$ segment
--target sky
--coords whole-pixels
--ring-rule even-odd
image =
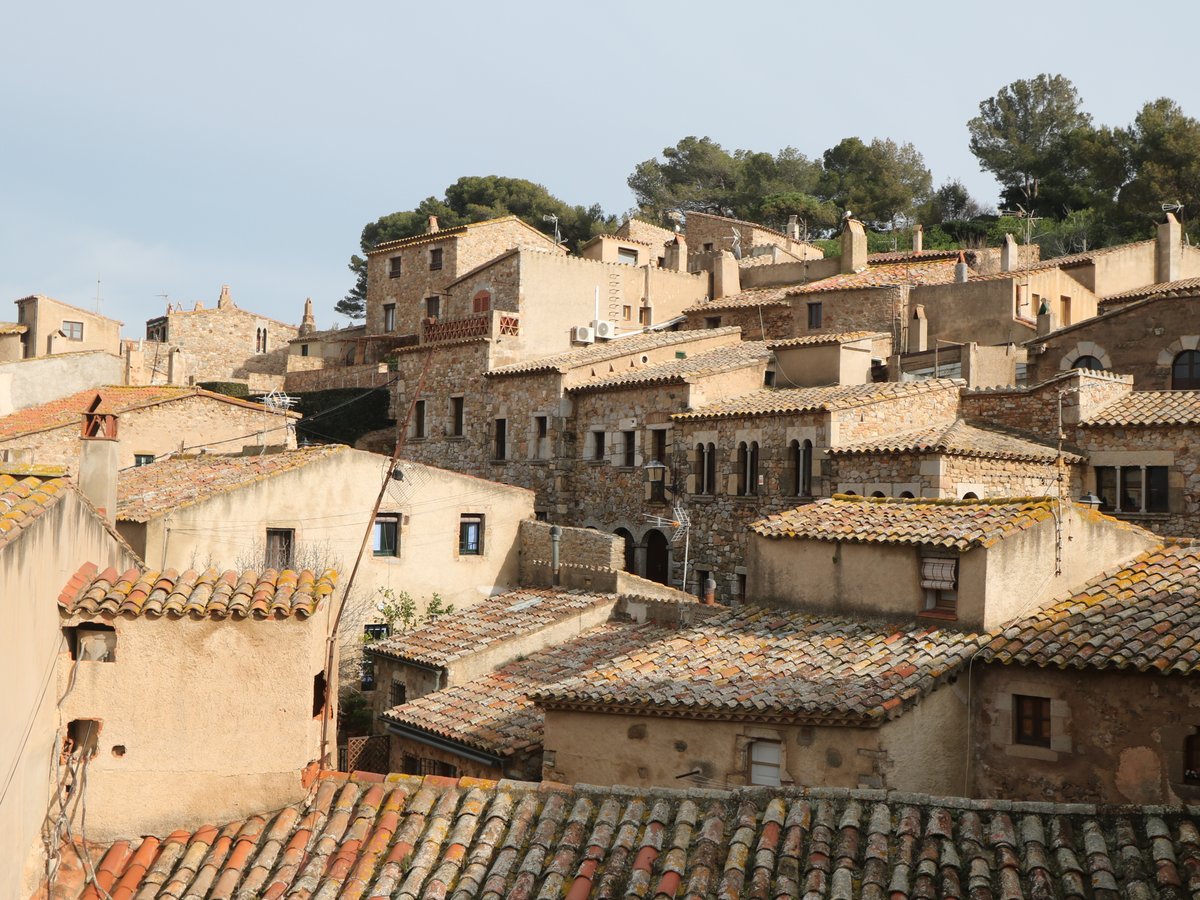
[[[987,205],[997,202],[998,186],[968,152],[966,123],[984,99],[1014,80],[1049,72],[1071,78],[1096,123],[1126,126],[1145,102],[1166,95],[1200,117],[1200,88],[1186,40],[1200,27],[1200,4],[1181,2],[1135,7],[1106,0],[1038,4],[806,3],[518,2],[438,3],[112,0],[108,3],[12,3],[0,12],[0,321],[16,318],[12,300],[38,292],[99,311],[125,322],[124,337],[143,337],[145,320],[163,313],[167,301],[213,305],[224,283],[242,308],[297,324],[305,297],[313,298],[319,328],[335,325],[334,304],[354,283],[346,266],[366,223],[435,195],[461,176],[492,174],[536,180],[565,201],[622,213],[635,205],[625,181],[635,165],[688,135],[707,135],[727,148],[775,151],[791,145],[812,158],[849,135],[914,143],[939,183],[956,177]]]

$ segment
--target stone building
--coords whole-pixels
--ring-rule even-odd
[[[198,302],[191,311],[169,304],[166,314],[146,321],[146,341],[129,343],[131,350],[140,354],[144,373],[141,384],[194,384],[208,382],[245,382],[252,392],[265,392],[282,387],[287,367],[289,342],[298,336],[299,328],[239,308],[233,301],[230,286],[222,286],[215,309]],[[311,325],[311,300],[305,307],[307,320]]]
[[[116,356],[120,351],[120,330],[122,323],[105,316],[41,295],[32,295],[15,301],[17,308],[17,327],[8,329],[9,334],[18,333],[21,344],[21,358],[33,358],[92,350],[102,350]],[[6,359],[13,359],[11,347],[6,353]]]
[[[820,249],[802,240],[796,222],[789,223],[790,233],[781,232],[756,223],[695,211],[688,211],[686,215],[685,232],[690,252],[693,256],[729,250],[738,258],[770,253],[770,249],[778,247],[794,259],[822,259],[825,255]]]
[[[184,449],[240,450],[243,446],[296,446],[292,424],[301,417],[297,413],[275,412],[262,405],[195,388],[172,386],[138,387],[108,386],[79,392],[51,402],[28,407],[0,418],[0,453],[17,458],[73,468],[78,457],[80,430],[85,411],[100,412],[119,419],[119,429],[109,433],[119,448],[118,466],[125,468],[148,463],[159,457]]]

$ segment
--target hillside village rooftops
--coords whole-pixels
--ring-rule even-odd
[[[17,540],[26,528],[62,499],[65,492],[71,488],[64,478],[43,479],[30,475],[15,478],[13,474],[0,474],[0,550]]]
[[[1152,296],[1162,295],[1178,297],[1183,296],[1194,296],[1200,293],[1200,277],[1157,283],[1102,297],[1099,302],[1101,306],[1112,304],[1126,303]]]
[[[756,521],[749,526],[756,534],[773,539],[800,539],[841,542],[939,546],[963,551],[976,547],[988,547],[1010,535],[1052,518],[1057,501],[1051,498],[1028,498],[971,500],[895,499],[837,495]]]
[[[500,758],[542,746],[545,716],[530,697],[535,690],[618,657],[671,633],[666,627],[628,622],[607,622],[565,642],[519,658],[469,682],[434,692],[383,713],[384,721],[437,736]]]
[[[789,389],[765,389],[704,406],[693,411],[673,414],[672,419],[679,421],[790,414],[806,412],[842,410],[886,400],[917,396],[926,393],[951,389],[959,390],[965,383],[961,379],[939,378],[905,382],[895,382]]]
[[[721,347],[681,359],[669,360],[659,364],[631,368],[605,375],[567,389],[568,393],[580,393],[617,388],[645,386],[654,384],[679,383],[747,368],[770,360],[771,354],[764,342],[742,341],[726,347]]]
[[[550,244],[553,240],[515,215],[501,217],[449,227],[441,228],[437,231],[420,234],[381,243],[366,252],[368,256],[437,241],[466,234],[472,230],[501,223],[517,223]]]
[[[327,772],[304,798],[278,811],[264,812],[233,822],[114,842],[95,865],[102,887],[116,896],[325,897],[445,897],[454,900],[549,897],[802,897],[812,900],[855,897],[1096,898],[1184,896],[1198,887],[1194,864],[1200,852],[1200,833],[1190,808],[1085,805],[943,798],[868,790],[825,788],[648,789]],[[54,887],[73,900],[84,892],[82,864],[63,865]],[[65,847],[64,858],[73,863],[74,848]]]
[[[955,279],[955,262],[950,259],[937,259],[928,261],[919,260],[914,262],[873,264],[858,272],[838,274],[802,285],[792,286],[787,293],[792,296],[848,290],[879,288],[901,285],[923,285],[952,283]]]
[[[267,453],[242,455],[198,454],[179,455],[121,471],[118,476],[118,505],[116,518],[122,521],[145,522],[178,508],[187,506],[338,454],[350,451],[345,445],[326,445]]]
[[[878,725],[900,714],[956,671],[979,648],[979,635],[912,624],[892,624],[829,616],[814,616],[795,611],[747,606],[723,613],[535,692],[534,699],[546,706],[629,712],[653,710],[654,714],[692,718],[762,718],[831,724]]]
[[[772,350],[806,346],[817,346],[850,343],[868,339],[889,338],[887,334],[882,332],[862,331],[819,334],[811,334],[780,340],[774,340],[767,342],[767,347]]]
[[[1010,624],[984,646],[980,657],[989,661],[1065,669],[1133,669],[1140,672],[1192,674],[1200,670],[1200,547],[1189,545],[1158,548],[1142,555],[1121,568],[1093,580],[1072,597]]]
[[[615,594],[568,590],[538,589],[518,589],[493,596],[468,608],[438,617],[436,621],[372,644],[368,648],[371,653],[434,667],[443,667],[456,660],[537,631],[605,604],[615,604],[619,596]]]
[[[308,570],[218,571],[212,568],[201,572],[190,570],[180,573],[175,570],[132,569],[120,575],[112,567],[97,573],[95,564],[85,564],[65,587],[58,601],[62,615],[83,617],[113,616],[180,619],[186,617],[219,620],[230,619],[309,618],[334,591],[338,572],[329,569],[319,574]]]
[[[590,246],[591,244],[607,240],[622,243],[633,243],[649,247],[653,246],[649,241],[628,237],[623,237],[617,234],[609,233],[602,233],[594,236],[584,243],[582,247]]]
[[[859,442],[829,449],[830,455],[871,455],[885,453],[936,453],[955,456],[1017,460],[1035,462],[1053,462],[1059,457],[1056,447],[1032,437],[997,427],[969,423],[961,419],[949,424],[942,423],[873,440]],[[1083,457],[1073,452],[1063,452],[1063,459],[1069,463],[1083,462]]]
[[[1200,424],[1200,391],[1135,391],[1106,406],[1086,419],[1083,426],[1160,426]]]
[[[572,350],[524,362],[515,363],[495,368],[484,373],[486,377],[500,377],[547,372],[566,373],[572,369],[609,361],[633,353],[642,352],[730,335],[740,335],[740,328],[735,326],[695,331],[674,331],[670,332],[644,331]]]
[[[193,387],[158,385],[154,386],[107,386],[84,390],[43,404],[22,409],[0,418],[0,441],[81,423],[83,414],[97,395],[101,398],[101,412],[121,414],[164,403],[196,397],[267,412],[264,405]],[[284,413],[289,419],[301,419],[300,413],[290,412]]]

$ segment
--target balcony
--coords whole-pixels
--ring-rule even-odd
[[[436,321],[422,325],[421,344],[448,342],[478,338],[494,339],[508,336],[519,337],[519,317],[514,314],[494,310],[489,312],[460,319]]]

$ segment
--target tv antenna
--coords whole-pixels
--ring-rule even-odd
[[[267,411],[267,415],[275,415],[285,419],[285,430],[294,431],[294,422],[286,421],[286,415],[299,401],[298,397],[291,396],[280,390],[273,390],[261,396],[261,401]],[[263,436],[264,453],[266,444],[266,432]],[[272,428],[267,430],[276,430]]]
[[[684,213],[681,209],[676,208],[667,211],[666,215],[672,222],[676,233],[680,232],[686,221],[686,217]]]
[[[101,279],[97,276],[96,283],[95,310],[96,314],[100,314],[102,298],[101,297]]]
[[[1035,223],[1042,221],[1042,218],[1034,216],[1018,203],[1016,210],[1001,210],[1001,215],[1014,217],[1024,222],[1024,244],[1028,245],[1031,242],[1032,232]]]
[[[690,540],[690,517],[685,509],[679,505],[673,507],[673,514],[671,518],[648,514],[643,514],[652,526],[662,529],[669,527],[674,529],[670,539],[671,543],[678,543],[681,537],[684,542],[684,556],[681,583],[681,589],[687,591],[687,573],[689,560]]]
[[[554,214],[545,214],[541,217],[544,222],[553,223],[554,229],[554,240],[556,245],[560,245],[563,243],[559,227],[559,217]]]

